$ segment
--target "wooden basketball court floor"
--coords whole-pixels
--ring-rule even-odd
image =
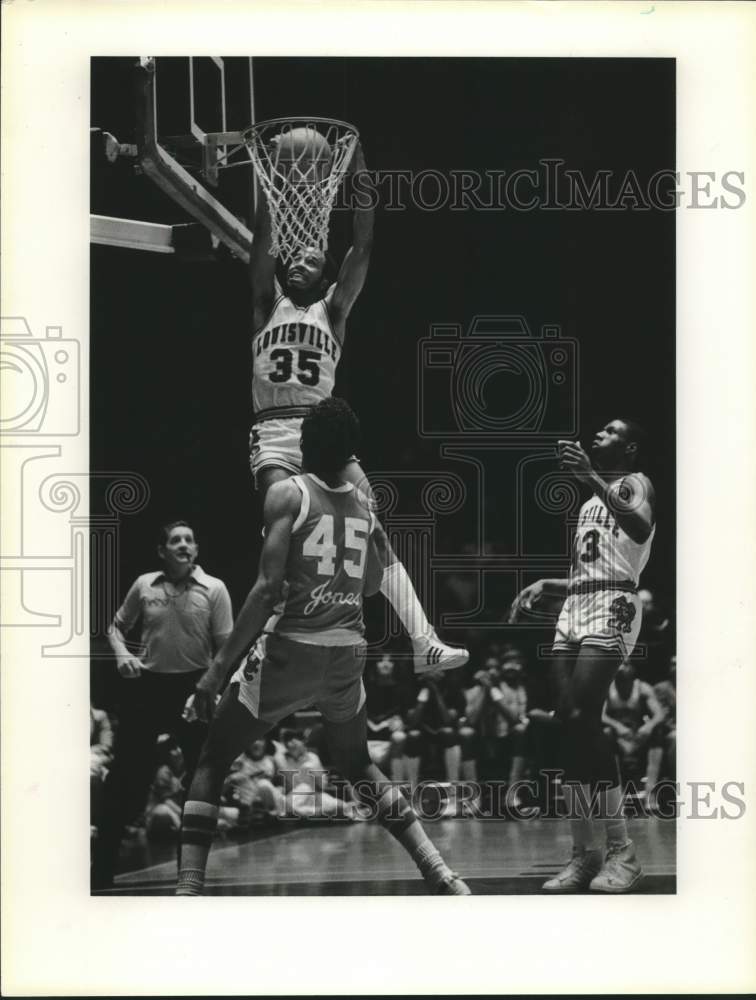
[[[218,839],[211,850],[207,874],[206,895],[295,895],[299,896],[342,895],[425,895],[426,889],[410,859],[385,831],[375,823],[293,822],[290,827],[284,820],[272,833],[244,839]],[[466,880],[474,894],[537,894],[543,882],[562,867],[571,853],[568,825],[557,820],[541,819],[519,821],[472,818],[454,818],[425,823],[429,834],[451,867]],[[667,894],[676,892],[675,859],[675,822],[652,817],[628,821],[628,828],[645,872],[637,892]],[[116,877],[115,886],[107,895],[171,895],[177,870],[174,858],[140,867],[131,866]]]

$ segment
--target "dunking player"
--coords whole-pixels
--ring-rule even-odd
[[[561,468],[572,471],[593,490],[593,495],[580,509],[569,580],[540,580],[521,592],[512,609],[530,608],[544,596],[559,594],[565,598],[553,643],[557,714],[562,724],[562,766],[564,770],[566,800],[574,842],[572,858],[564,870],[544,884],[545,891],[572,892],[588,889],[611,893],[627,892],[637,884],[642,873],[622,815],[622,801],[616,763],[601,724],[602,709],[611,683],[620,666],[633,650],[641,626],[641,604],[637,591],[640,575],[648,560],[655,529],[655,496],[650,480],[636,468],[644,435],[640,426],[628,420],[613,420],[595,435],[591,459],[577,442],[560,442]],[[588,810],[591,794],[598,791],[599,812],[607,838],[607,857],[603,857]]]
[[[343,470],[357,444],[358,421],[344,401],[331,398],[316,405],[301,423],[301,446],[305,473],[271,485],[264,501],[265,535],[258,576],[227,641],[197,685],[194,705],[200,717],[210,717],[215,696],[232,665],[246,652],[275,608],[273,631],[264,634],[234,674],[215,715],[184,807],[178,895],[200,895],[223,783],[232,762],[252,740],[262,738],[279,720],[303,707],[316,704],[322,713],[334,767],[354,786],[356,794],[369,804],[382,824],[411,855],[432,892],[445,895],[470,895],[467,886],[446,866],[398,788],[393,788],[368,755],[365,698],[362,676],[365,654],[362,595],[377,592],[383,569],[374,538],[375,520],[366,497],[343,478]]]
[[[284,290],[275,276],[276,260],[270,255],[271,225],[267,201],[258,190],[255,232],[251,258],[253,301],[253,403],[256,419],[250,437],[251,467],[255,483],[264,498],[271,485],[301,470],[300,425],[310,407],[331,395],[345,336],[346,321],[365,281],[372,249],[373,207],[355,207],[352,244],[332,285],[324,276],[326,258],[316,247],[301,247],[287,266]],[[441,643],[430,625],[403,564],[398,561],[380,524],[376,525],[376,539],[386,568],[379,588],[395,610],[411,638],[416,672],[460,667],[468,660],[468,651]],[[350,455],[343,471],[344,478],[369,495],[369,484],[354,455]],[[359,144],[354,155],[355,169],[367,179],[364,157]]]

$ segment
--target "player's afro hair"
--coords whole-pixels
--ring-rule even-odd
[[[303,421],[301,432],[301,443],[304,467],[309,471],[322,477],[332,477],[340,472],[357,450],[359,438],[359,421],[347,403],[340,398],[332,397],[318,403]]]

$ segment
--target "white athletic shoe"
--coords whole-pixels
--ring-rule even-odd
[[[624,844],[610,844],[603,867],[592,880],[589,887],[591,891],[607,893],[626,893],[635,887],[642,877],[642,868],[636,857],[632,840]]]
[[[602,867],[602,853],[598,850],[586,850],[582,848],[575,847],[570,861],[563,870],[543,884],[542,889],[547,892],[556,893],[573,893],[587,890]]]
[[[412,639],[414,666],[414,674],[421,674],[439,670],[445,671],[464,666],[469,661],[469,652],[464,647],[451,647],[440,641],[435,632],[429,635]]]
[[[456,872],[450,872],[448,876],[441,880],[434,888],[433,892],[437,895],[472,895],[471,890]]]

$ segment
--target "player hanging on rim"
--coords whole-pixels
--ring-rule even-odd
[[[542,886],[548,892],[575,892],[587,889],[610,893],[627,892],[637,884],[642,874],[623,816],[617,765],[602,725],[602,710],[610,685],[623,661],[632,653],[640,630],[642,610],[637,591],[640,575],[648,560],[655,531],[655,494],[649,478],[636,469],[644,433],[635,422],[623,419],[610,421],[594,438],[590,459],[578,442],[559,441],[561,466],[592,488],[593,496],[580,507],[569,579],[541,580],[521,591],[512,606],[512,621],[522,609],[532,608],[545,594],[565,597],[552,649],[556,656],[552,666],[558,718],[561,722],[561,763],[564,773],[564,790],[573,839],[573,855],[566,868]],[[607,851],[604,859],[588,807],[595,800],[606,833]]]
[[[253,405],[256,419],[250,437],[251,467],[256,487],[264,498],[272,484],[301,471],[300,424],[312,405],[331,396],[344,341],[346,321],[367,277],[373,234],[373,207],[355,207],[353,222],[353,239],[334,284],[325,279],[326,257],[316,246],[303,246],[296,250],[286,269],[283,289],[276,277],[276,259],[271,254],[271,219],[266,199],[258,189],[255,231],[251,257],[251,275],[253,294]],[[376,524],[376,539],[386,568],[379,588],[393,607],[411,639],[416,672],[461,667],[469,658],[466,650],[442,644],[429,622],[404,566],[397,559],[380,524]],[[354,454],[349,456],[343,471],[344,478],[370,496],[369,483]],[[359,143],[352,158],[355,171],[367,178],[365,160]]]
[[[370,760],[367,743],[366,698],[362,678],[366,649],[362,611],[363,595],[377,592],[384,568],[375,541],[375,519],[367,498],[343,477],[343,470],[357,444],[358,422],[346,402],[331,397],[315,406],[302,422],[301,445],[305,473],[271,484],[264,505],[265,534],[258,576],[228,639],[196,686],[194,707],[201,719],[211,718],[216,695],[232,666],[247,652],[267,620],[266,631],[236,670],[215,714],[183,811],[178,895],[201,895],[223,782],[234,759],[254,740],[263,738],[282,718],[314,703],[321,712],[335,769],[353,785],[355,793],[412,857],[433,894],[470,895],[468,887],[446,866],[403,795]]]

